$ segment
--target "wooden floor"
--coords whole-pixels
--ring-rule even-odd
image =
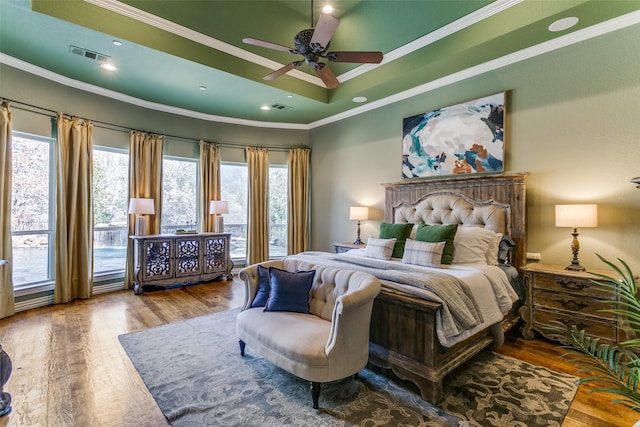
[[[240,280],[218,282],[165,291],[151,292],[136,297],[131,291],[120,291],[96,296],[88,300],[30,310],[0,321],[0,343],[13,360],[13,373],[4,388],[13,396],[12,413],[0,419],[0,426],[164,426],[168,425],[119,343],[118,335],[237,307],[243,303],[244,290]],[[609,405],[610,397],[602,394],[589,394],[582,385],[562,426],[568,427],[583,426],[593,427],[632,426],[640,415],[617,405]],[[559,371],[573,373],[574,368],[561,359],[553,344],[539,339],[529,341],[511,336],[499,352]]]

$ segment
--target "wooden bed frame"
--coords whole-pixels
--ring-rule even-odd
[[[437,405],[442,399],[442,381],[445,376],[483,349],[490,345],[499,346],[503,342],[496,342],[490,330],[484,330],[444,351],[437,338],[435,315],[441,304],[413,297],[394,294],[383,290],[374,302],[370,334],[370,362],[375,365],[391,369],[398,377],[414,382],[420,390],[422,398]],[[507,231],[516,245],[511,257],[511,264],[518,269],[526,263],[525,218],[525,184],[526,172],[494,175],[460,176],[424,180],[409,180],[398,183],[385,184],[385,222],[394,222],[396,208],[402,205],[413,205],[434,192],[456,193],[478,202],[494,201],[508,206]],[[517,313],[519,306],[515,306],[500,325],[505,332],[516,324],[520,319]]]

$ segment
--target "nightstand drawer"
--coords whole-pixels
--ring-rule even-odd
[[[614,343],[617,341],[617,329],[615,323],[602,322],[595,319],[577,316],[574,314],[563,314],[558,312],[544,311],[546,310],[535,308],[533,316],[533,321],[537,329],[545,333],[544,326],[556,326],[554,322],[558,321],[570,326],[574,325],[580,330],[584,329],[586,334],[593,337],[598,337]]]
[[[562,293],[557,293],[534,289],[534,303],[536,307],[542,307],[562,310],[596,317],[613,321],[616,317],[613,313],[599,312],[600,310],[616,308],[614,304],[606,303],[594,298]]]
[[[547,274],[538,274],[535,280],[535,289],[545,289],[577,294],[584,296],[593,297],[601,299],[615,299],[612,295],[603,290],[600,286],[593,283],[590,279]]]

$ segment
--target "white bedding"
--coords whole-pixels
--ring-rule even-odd
[[[450,347],[460,342],[478,332],[502,321],[513,305],[518,299],[518,295],[512,287],[505,273],[500,267],[483,264],[456,264],[441,268],[436,268],[411,265],[411,267],[421,271],[435,271],[450,274],[464,281],[470,288],[472,295],[483,317],[483,321],[471,328],[465,330],[454,336],[443,336],[441,325],[442,319],[439,312],[436,318],[438,335],[438,339],[443,346]],[[382,286],[391,287],[396,291],[419,296],[431,301],[444,303],[439,297],[428,290],[416,288],[412,286],[406,286],[386,281]],[[352,257],[364,257],[365,249],[354,249],[341,254],[341,256]],[[403,264],[400,259],[392,259],[384,262],[388,263],[391,270],[394,264],[402,264],[405,269],[408,264]]]

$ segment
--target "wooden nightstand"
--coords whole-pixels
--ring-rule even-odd
[[[365,245],[358,245],[351,243],[346,242],[343,242],[339,243],[333,243],[335,253],[340,253],[345,252],[352,249],[364,248],[367,246]]]
[[[587,272],[581,272],[566,270],[562,266],[538,264],[528,264],[521,269],[526,287],[526,302],[519,312],[524,322],[521,332],[524,339],[534,339],[534,329],[545,336],[545,326],[551,326],[553,321],[559,321],[567,325],[574,325],[579,329],[584,329],[589,336],[598,337],[603,341],[611,343],[618,343],[627,339],[627,335],[621,326],[623,321],[613,314],[600,312],[599,310],[613,308],[611,304],[602,302],[601,300],[617,300],[615,296],[603,291],[601,287],[593,283],[591,279],[604,280]],[[595,273],[616,277],[616,273],[611,271],[591,270]]]

